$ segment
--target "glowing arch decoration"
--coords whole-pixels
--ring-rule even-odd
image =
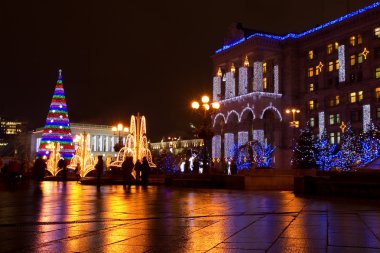
[[[279,110],[270,103],[270,105],[263,109],[262,113],[261,114],[260,119],[263,119],[264,113],[268,110],[272,110],[276,112],[277,113],[280,120],[281,122],[282,120],[282,116]]]
[[[75,169],[79,169],[78,174],[79,172],[80,177],[84,177],[91,171],[95,169],[95,160],[91,153],[90,142],[90,134],[85,133],[81,134],[74,139],[74,142],[77,142],[78,144],[74,157],[72,158],[68,168]]]
[[[228,123],[229,118],[232,114],[236,114],[237,118],[238,118],[238,122],[240,122],[240,117],[239,113],[235,110],[232,110],[228,112],[227,115],[226,119],[226,123]]]
[[[46,149],[49,154],[49,157],[47,161],[47,168],[46,168],[52,175],[53,176],[57,176],[57,174],[63,169],[58,168],[58,162],[61,158],[60,150],[61,150],[59,142],[52,142],[47,145],[46,144]]]
[[[249,111],[251,111],[253,116],[253,120],[254,118],[255,120],[256,116],[254,112],[253,107],[252,109],[249,105],[249,103],[241,112],[239,116],[239,122],[240,122],[243,116],[244,112]]]
[[[145,117],[138,114],[137,116],[131,115],[130,131],[126,139],[125,145],[119,152],[116,161],[112,162],[110,166],[120,167],[127,156],[128,157],[133,157],[134,164],[138,159],[142,162],[143,157],[146,157],[148,161],[150,167],[156,167],[152,160],[151,152],[148,147],[147,135],[146,128],[146,121]]]
[[[226,123],[226,119],[223,113],[218,113],[214,118],[213,127],[215,127],[216,122],[219,117],[221,116],[223,119],[224,123]]]

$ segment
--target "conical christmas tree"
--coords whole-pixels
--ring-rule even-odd
[[[61,157],[68,160],[72,158],[75,152],[73,144],[73,140],[71,132],[70,125],[64,91],[63,87],[62,76],[62,70],[59,70],[59,74],[57,82],[50,107],[47,117],[39,148],[37,155],[39,158],[49,157],[50,151],[49,144],[52,144],[57,141],[60,145],[60,153]]]

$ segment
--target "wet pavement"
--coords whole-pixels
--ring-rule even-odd
[[[225,190],[167,188],[163,186],[151,186],[147,187],[135,186],[126,190],[121,186],[102,186],[99,191],[93,186],[79,184],[75,182],[42,182],[40,186],[33,185],[19,189],[1,189],[0,194],[0,252],[272,252],[380,252],[380,201],[369,200],[312,198],[295,197],[292,192],[256,192]]]

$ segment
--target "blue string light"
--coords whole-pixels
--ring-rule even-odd
[[[281,41],[291,38],[292,39],[297,39],[315,32],[340,22],[364,12],[380,6],[380,2],[376,2],[373,4],[358,10],[350,13],[338,18],[321,25],[301,33],[297,34],[293,33],[289,33],[283,36],[274,35],[262,33],[255,33],[251,35],[246,38],[243,38],[233,43],[226,45],[214,52],[217,54],[234,46],[241,43],[254,37],[261,37],[273,39]]]

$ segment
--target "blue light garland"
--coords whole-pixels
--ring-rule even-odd
[[[321,25],[306,31],[302,33],[297,34],[293,33],[289,33],[284,36],[273,35],[269,34],[261,33],[255,33],[251,35],[246,38],[243,38],[233,43],[226,45],[214,52],[217,54],[232,47],[241,43],[254,37],[261,37],[273,39],[281,41],[285,40],[289,38],[293,39],[297,39],[315,32],[340,22],[364,12],[380,6],[380,2],[377,2],[373,4],[358,10],[350,13],[338,18]]]

